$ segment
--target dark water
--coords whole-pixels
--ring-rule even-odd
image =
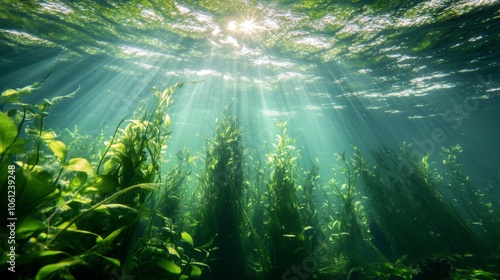
[[[368,154],[383,147],[394,149],[403,142],[411,143],[411,152],[419,158],[430,153],[430,161],[441,162],[440,148],[459,144],[463,150],[460,157],[465,172],[474,184],[491,187],[492,203],[499,204],[500,137],[500,3],[496,1],[186,1],[3,1],[0,5],[0,89],[20,88],[40,80],[50,72],[41,89],[23,100],[33,103],[79,90],[74,97],[53,105],[45,125],[59,131],[76,127],[82,133],[96,135],[102,131],[107,139],[122,118],[129,117],[141,100],[151,95],[151,88],[168,86],[178,82],[191,82],[175,93],[173,106],[170,110],[173,134],[168,143],[171,157],[184,146],[203,154],[205,138],[214,135],[215,122],[227,106],[239,118],[243,131],[243,145],[264,160],[275,142],[275,121],[287,121],[287,131],[300,151],[299,167],[309,168],[317,158],[320,163],[321,182],[326,183],[332,176],[331,167],[340,166],[334,154],[352,153],[352,144]]]

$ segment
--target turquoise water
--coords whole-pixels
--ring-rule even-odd
[[[491,165],[497,160],[495,145],[499,137],[496,109],[498,87],[497,66],[498,29],[496,1],[466,3],[450,1],[393,3],[369,2],[329,4],[325,2],[239,3],[242,7],[215,8],[218,4],[173,3],[160,8],[150,3],[117,4],[112,2],[80,3],[48,2],[28,4],[4,4],[2,26],[2,83],[4,88],[19,87],[33,83],[52,70],[52,75],[44,84],[43,98],[69,93],[81,87],[75,98],[54,109],[54,125],[61,127],[79,126],[85,131],[112,126],[148,94],[151,87],[186,81],[205,81],[189,87],[177,96],[173,116],[174,142],[195,141],[194,131],[206,135],[211,132],[207,125],[218,117],[223,107],[231,105],[250,134],[257,130],[259,138],[248,142],[261,142],[274,134],[273,120],[288,120],[295,136],[306,143],[312,159],[343,151],[350,144],[371,147],[386,145],[392,146],[403,141],[416,143],[430,139],[433,129],[443,129],[446,136],[440,145],[462,144],[472,154]],[[245,30],[244,20],[252,21],[249,30]],[[433,152],[429,145],[423,152]],[[468,106],[462,114],[460,106]]]
[[[166,158],[174,165],[177,152],[187,146],[197,157],[194,174],[202,170],[206,139],[213,136],[217,120],[221,121],[225,107],[240,120],[243,147],[251,154],[265,162],[272,152],[278,130],[275,125],[277,121],[287,121],[287,134],[296,140],[295,147],[300,157],[296,162],[299,169],[308,170],[318,159],[321,176],[317,182],[327,185],[333,174],[332,167],[342,167],[335,154],[353,155],[353,145],[362,150],[370,161],[375,157],[371,152],[383,149],[395,150],[403,142],[410,144],[410,154],[418,161],[427,154],[438,174],[444,173],[442,147],[461,146],[460,158],[464,172],[479,190],[489,189],[484,203],[492,203],[497,216],[499,199],[500,81],[500,1],[492,1],[146,1],[103,1],[3,1],[0,5],[0,90],[21,88],[41,80],[50,73],[39,90],[23,98],[23,102],[35,104],[54,97],[76,92],[72,98],[63,99],[51,108],[44,124],[63,139],[76,128],[82,134],[109,139],[122,118],[131,119],[141,100],[152,97],[153,87],[166,88],[178,82],[188,82],[173,95],[174,102],[168,111],[171,121]],[[192,178],[190,192],[195,190],[196,180]],[[323,198],[316,197],[315,202],[321,205]],[[362,196],[368,193],[361,184]],[[446,194],[452,191],[439,189]]]

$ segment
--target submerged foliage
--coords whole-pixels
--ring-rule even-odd
[[[355,146],[352,158],[345,152],[337,157],[340,167],[335,168],[333,178],[326,183],[319,182],[320,164],[316,161],[307,172],[299,168],[300,156],[284,122],[277,122],[276,141],[266,155],[267,161],[260,161],[258,151],[244,150],[243,131],[237,118],[228,110],[216,121],[214,135],[207,142],[204,156],[192,155],[188,148],[175,153],[175,160],[169,161],[167,150],[171,120],[168,113],[176,91],[185,84],[177,84],[164,90],[155,89],[151,97],[140,104],[130,120],[123,119],[106,142],[103,135],[94,138],[85,136],[77,130],[69,132],[70,140],[46,127],[44,122],[51,106],[61,99],[72,97],[76,92],[36,104],[23,103],[23,97],[41,89],[42,81],[21,89],[9,89],[2,93],[0,143],[0,200],[5,201],[13,195],[11,186],[15,176],[15,211],[10,215],[16,217],[15,272],[18,279],[106,279],[136,277],[143,279],[408,279],[493,279],[499,276],[500,219],[487,188],[477,188],[465,174],[459,159],[460,145],[442,149],[442,167],[430,162],[429,155],[416,159],[409,145],[403,143],[399,150],[382,149],[373,153],[374,164]],[[11,249],[7,239],[2,239],[0,267],[7,276]],[[195,164],[201,157],[203,163],[199,168]],[[2,212],[1,220],[7,220],[6,212]],[[1,234],[10,234],[2,227]]]
[[[215,237],[214,245],[219,248],[214,254],[215,260],[211,261],[213,279],[227,279],[234,278],[245,279],[245,257],[241,227],[242,223],[242,208],[241,203],[244,184],[243,172],[244,168],[244,158],[241,136],[241,131],[238,120],[235,116],[230,116],[227,109],[221,119],[217,120],[214,138],[207,140],[207,144],[204,168],[200,177],[201,201],[197,202],[200,219],[202,223],[199,235],[208,240]]]
[[[450,204],[450,200],[441,190],[439,177],[432,169],[427,155],[417,162],[412,156],[410,146],[403,144],[400,151],[384,150],[373,155],[377,162],[376,166],[370,167],[358,149],[355,155],[360,173],[363,178],[377,218],[374,222],[383,229],[392,244],[392,251],[396,256],[407,255],[414,260],[418,260],[434,254],[447,254],[472,255],[470,262],[485,267],[491,260],[492,248],[488,248],[459,213],[457,208]]]
[[[71,97],[74,93],[34,105],[22,103],[21,98],[41,88],[41,81],[31,86],[16,90],[7,90],[2,95],[2,107],[8,109],[7,113],[0,112],[0,121],[2,125],[0,154],[2,191],[1,198],[7,202],[7,188],[9,169],[15,179],[15,211],[10,214],[16,217],[16,275],[21,279],[51,279],[57,275],[63,278],[83,277],[112,278],[114,274],[135,272],[133,265],[126,265],[128,252],[138,247],[130,237],[135,235],[147,211],[147,201],[155,191],[162,187],[161,165],[163,161],[161,151],[166,148],[170,118],[166,112],[172,101],[172,93],[183,85],[179,84],[163,91],[155,91],[152,111],[139,108],[135,116],[123,130],[118,125],[115,133],[99,155],[91,158],[100,160],[92,162],[82,157],[67,157],[72,153],[64,142],[56,136],[55,132],[45,127],[43,122],[50,106],[62,98]],[[179,244],[190,235],[184,231],[171,238],[162,250],[166,250],[173,244]],[[171,279],[177,279],[181,274],[200,275],[202,270],[198,267],[190,270],[174,271]],[[185,254],[176,254],[179,258],[171,261],[174,266],[185,267],[184,258],[191,259]],[[2,250],[2,268],[6,263],[8,250]],[[164,268],[168,259],[159,259],[158,266]],[[145,236],[147,245],[154,237]],[[4,240],[1,248],[9,248]],[[167,258],[173,259],[168,252]]]

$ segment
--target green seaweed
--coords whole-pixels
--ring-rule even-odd
[[[16,206],[15,213],[18,223],[16,268],[18,279],[50,279],[54,277],[71,278],[91,277],[111,279],[115,273],[135,272],[126,254],[135,248],[140,251],[147,247],[136,248],[133,240],[127,237],[135,234],[138,225],[144,222],[143,216],[147,211],[147,199],[162,186],[162,152],[166,147],[170,118],[166,111],[172,102],[172,94],[184,84],[179,84],[162,91],[156,90],[150,114],[145,109],[146,103],[135,112],[136,119],[130,120],[128,127],[118,128],[100,156],[90,155],[91,161],[83,157],[73,157],[73,150],[82,140],[67,145],[51,130],[45,127],[44,120],[51,106],[62,98],[72,97],[76,92],[32,105],[20,101],[24,96],[41,88],[41,82],[19,90],[8,90],[3,95],[3,108],[7,108],[8,113],[0,112],[0,120],[3,128],[0,133],[0,170],[11,170],[16,178]],[[178,253],[179,258],[172,261],[183,269],[171,278],[176,280],[182,275],[198,278],[206,264],[195,260],[184,253]],[[184,233],[165,244],[167,249],[187,241],[188,232]],[[1,198],[7,200],[7,179],[4,171],[1,178],[2,186]],[[31,125],[29,129],[23,130],[28,121]],[[2,259],[6,259],[6,251],[2,251]],[[70,136],[84,137],[76,132]],[[151,235],[145,240],[154,240]],[[188,245],[193,248],[193,240]]]
[[[475,265],[485,267],[489,261],[492,252],[472,230],[470,226],[450,203],[448,198],[440,191],[440,177],[431,170],[427,155],[420,160],[416,160],[412,155],[410,146],[403,144],[398,152],[386,149],[373,155],[378,164],[374,166],[369,166],[366,160],[357,149],[355,155],[358,171],[366,184],[368,196],[377,218],[373,220],[381,227],[390,240],[395,255],[408,255],[410,259],[415,261],[431,257],[434,254],[448,254],[471,255],[475,257],[468,261]]]
[[[0,199],[7,202],[10,174],[16,175],[16,275],[18,279],[110,279],[131,276],[143,279],[302,279],[494,279],[498,277],[500,223],[490,187],[476,187],[464,171],[460,158],[462,148],[458,145],[442,149],[441,161],[432,163],[429,154],[416,159],[411,145],[404,143],[397,150],[381,149],[371,153],[372,162],[355,146],[353,155],[337,155],[338,163],[330,180],[320,181],[320,164],[317,160],[308,171],[300,168],[301,159],[294,140],[287,132],[286,122],[276,122],[278,134],[264,161],[259,150],[245,150],[243,132],[236,115],[227,108],[216,122],[213,137],[207,138],[204,155],[191,152],[188,147],[173,154],[173,160],[167,161],[171,119],[169,112],[175,93],[184,83],[162,90],[157,89],[127,118],[122,119],[106,142],[104,134],[88,136],[76,129],[59,133],[46,126],[45,119],[54,103],[77,93],[29,104],[23,101],[26,96],[44,88],[39,81],[25,88],[5,91],[0,118],[0,184]],[[0,268],[6,272],[9,243],[2,239]],[[0,234],[8,234],[3,227]]]
[[[295,153],[295,140],[287,135],[286,128],[286,122],[277,122],[276,125],[280,132],[276,136],[277,143],[273,143],[274,151],[268,155],[269,162],[268,162],[271,173],[267,184],[269,200],[268,210],[269,214],[270,262],[270,271],[268,272],[267,279],[277,279],[294,265],[299,265],[307,252],[304,247],[304,229],[302,225],[298,208],[296,177],[297,168],[296,164],[297,156]]]
[[[226,109],[221,119],[216,122],[214,139],[208,139],[207,144],[204,169],[200,179],[201,196],[200,209],[200,220],[203,224],[204,240],[215,237],[215,244],[219,249],[214,255],[220,260],[214,260],[211,265],[214,279],[245,278],[245,255],[242,240],[242,211],[241,198],[244,186],[244,158],[241,136],[241,131],[237,117],[229,115],[228,109]]]

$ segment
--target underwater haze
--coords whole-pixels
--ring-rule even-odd
[[[0,183],[1,227],[0,268],[6,279],[344,279],[500,279],[500,1],[418,0],[414,1],[362,0],[193,1],[185,0],[11,1],[0,2]]]

